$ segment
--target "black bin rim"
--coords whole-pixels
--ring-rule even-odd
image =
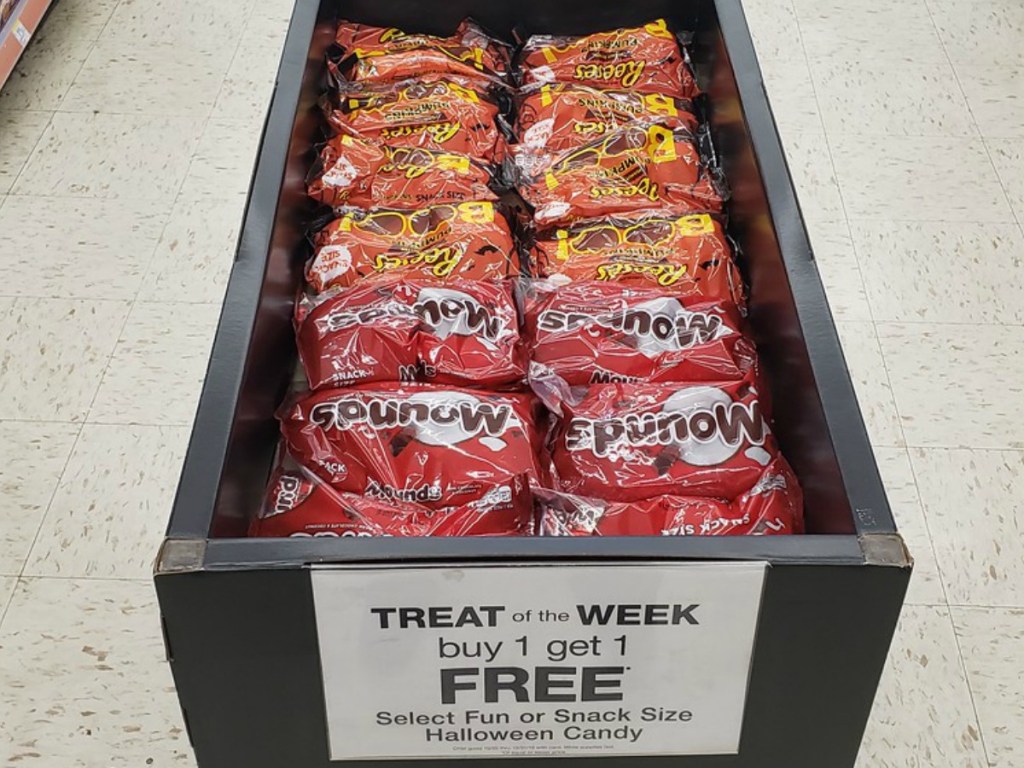
[[[201,569],[224,570],[263,567],[302,567],[318,563],[540,560],[764,560],[774,563],[869,564],[877,560],[871,541],[895,539],[905,554],[881,481],[813,255],[740,0],[714,0],[722,35],[729,41],[729,53],[782,255],[831,439],[853,515],[854,533],[787,536],[697,537],[366,539],[252,539],[210,538],[212,519],[242,380],[242,372],[249,343],[286,162],[286,152],[273,149],[288,146],[320,0],[297,0],[263,131],[237,251],[162,552],[178,541],[200,542]]]

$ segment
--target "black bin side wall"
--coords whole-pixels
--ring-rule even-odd
[[[326,768],[330,766],[414,768],[416,761],[329,762],[327,753],[326,728],[309,573],[308,569],[160,575],[156,583],[165,622],[171,665],[200,768]],[[707,757],[651,757],[551,758],[456,761],[465,768],[573,768],[597,765],[624,768],[641,764],[649,768],[852,768],[898,615],[909,573],[904,569],[860,566],[780,566],[769,569],[756,646],[739,755]]]
[[[627,4],[586,0],[525,0],[515,3],[484,3],[474,0],[430,4],[415,0],[352,0],[337,3],[323,2],[307,58],[294,128],[287,140],[288,153],[262,290],[256,314],[210,533],[216,537],[243,536],[250,515],[258,509],[276,443],[277,425],[272,416],[287,387],[295,352],[290,319],[295,293],[301,283],[304,256],[302,224],[309,219],[311,207],[304,194],[304,176],[312,158],[308,149],[322,134],[316,105],[323,68],[323,51],[330,44],[332,21],[340,17],[428,32],[445,32],[469,14],[497,33],[509,37],[513,29],[522,32],[580,33],[639,23],[664,15],[679,28],[696,30],[695,63],[704,83],[710,83],[712,130],[735,197],[730,204],[731,231],[738,241],[751,282],[751,314],[755,336],[773,393],[777,432],[784,451],[804,485],[809,532],[847,534],[854,533],[853,516],[816,385],[763,184],[740,103],[737,85],[721,33],[714,4],[705,0],[686,2],[643,0]]]

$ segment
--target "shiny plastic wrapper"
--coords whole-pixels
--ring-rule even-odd
[[[699,124],[690,101],[661,94],[644,94],[631,91],[599,89],[569,83],[556,83],[530,86],[522,90],[517,99],[516,135],[518,143],[512,146],[514,153],[552,154],[582,146],[636,121],[651,122],[659,121],[670,128],[685,128],[696,134]]]
[[[300,356],[310,387],[316,389],[376,381],[419,381],[490,388],[506,386],[525,380],[527,362],[526,351],[520,337],[518,312],[510,281],[451,280],[443,284],[422,278],[382,282],[362,284],[334,292],[317,302],[306,299],[298,304],[296,315],[297,340]]]
[[[664,19],[657,19],[640,27],[619,29],[578,37],[534,35],[527,40],[519,57],[524,84],[535,83],[568,82],[602,88],[616,88],[648,93],[658,93],[692,99],[700,92],[679,42]]]
[[[495,487],[505,485],[521,474],[540,485],[550,485],[549,465],[542,459],[543,410],[534,396],[428,385],[382,383],[314,392],[290,401],[279,411],[282,433],[291,456],[337,490],[378,498],[414,502],[434,508],[455,506],[481,499]]]
[[[557,287],[546,281],[535,281],[525,292],[525,334],[532,359],[530,376],[539,384],[556,387],[616,382],[726,381],[743,379],[756,365],[756,351],[751,341],[743,335],[739,314],[716,303],[687,303],[661,289],[587,281]]]
[[[473,201],[464,203],[436,205],[411,211],[381,208],[373,209],[344,209],[313,237],[314,255],[306,267],[306,280],[315,291],[322,292],[333,287],[346,287],[362,280],[380,281],[407,278],[424,278],[439,281],[454,279],[484,280],[505,278],[519,274],[519,263],[508,221],[491,201]]]
[[[560,403],[561,417],[552,435],[552,458],[561,491],[616,501],[637,501],[661,494],[734,499],[754,486],[768,464],[781,459],[753,374],[742,381],[652,384],[601,384],[582,389],[579,397]]]
[[[534,234],[529,250],[535,274],[557,284],[585,281],[609,282],[636,287],[660,288],[663,293],[698,303],[718,303],[728,307],[744,307],[742,279],[732,257],[732,249],[720,222],[708,214],[677,215],[648,211],[631,214],[617,214],[597,219],[582,220],[563,226],[544,228]]]
[[[456,75],[476,79],[506,79],[510,69],[511,46],[490,36],[476,22],[466,19],[458,27],[454,34],[446,37],[407,32],[394,28],[388,28],[343,21],[338,25],[335,40],[342,54],[328,62],[333,77],[360,83],[393,81],[439,74]]]
[[[794,474],[784,461],[778,460],[767,467],[753,487],[730,502],[722,499],[664,495],[632,502],[613,502],[546,491],[539,491],[541,511],[539,530],[542,536],[712,536],[735,535],[781,535],[802,533],[804,528],[802,491]]]
[[[723,206],[723,187],[719,172],[702,157],[697,138],[688,129],[635,122],[580,147],[555,155],[516,154],[515,161],[522,175],[521,195],[535,208],[535,221],[542,226],[579,219],[647,209],[662,209],[680,212],[718,212]]]
[[[262,511],[250,526],[249,535],[264,537],[306,537],[313,538],[393,536],[495,536],[530,535],[534,527],[534,513],[530,490],[524,477],[515,477],[508,483],[492,488],[481,498],[460,506],[434,509],[411,502],[383,499],[336,491],[304,469],[279,466],[272,475]]]
[[[475,88],[467,81],[447,79],[428,81],[418,80],[345,91],[325,97],[322,103],[330,125],[336,132],[359,136],[372,144],[428,149],[471,156],[487,162],[500,162],[506,154],[506,138],[501,126],[498,105],[488,96]]]
[[[497,199],[491,187],[495,174],[489,166],[469,156],[421,148],[380,146],[347,134],[339,134],[328,141],[321,149],[307,182],[307,190],[310,197],[333,207],[346,206],[416,209],[432,204]]]

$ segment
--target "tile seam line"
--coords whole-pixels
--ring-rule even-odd
[[[117,8],[122,2],[118,0],[111,9],[110,15],[105,22],[103,27],[94,39],[90,41],[89,46],[67,88],[61,95],[57,105],[58,108],[81,73],[86,61],[95,48],[99,38],[105,31]],[[30,151],[11,184],[7,195],[15,188],[21,179],[22,175],[39,148],[42,140],[52,125],[53,119],[59,109],[50,110],[46,125]],[[47,110],[23,110],[27,111],[37,111],[42,112]],[[54,21],[49,19],[50,23]]]
[[[152,584],[152,577],[124,577],[102,576],[66,575],[44,574],[27,574],[15,577],[5,574],[0,574],[0,578],[16,578],[18,583],[36,581],[80,581],[141,584]]]
[[[168,216],[161,228],[160,235],[155,241],[142,272],[143,278],[136,290],[127,313],[118,334],[117,341],[108,359],[85,416],[84,423],[90,423],[89,417],[95,407],[98,396],[105,381],[118,348],[121,344],[125,329],[134,310],[156,259],[156,255],[170,223],[170,213],[182,199],[182,191],[194,164],[200,143],[209,126],[216,101],[223,89],[227,74],[237,55],[248,21],[248,17],[235,43],[235,48],[220,80],[216,96],[208,109],[202,123],[202,129],[198,132],[196,140],[192,147],[188,165],[184,172],[168,209]],[[111,22],[108,18],[107,26]]]
[[[883,351],[873,308],[867,294],[863,269],[850,222],[849,211],[835,162],[827,128],[824,132],[824,142],[838,193],[847,231],[862,287],[865,291],[865,301],[875,337],[875,342],[888,388],[890,401],[895,411],[898,432],[903,444],[902,451],[910,467],[918,503],[928,540],[928,547],[936,564],[939,585],[946,604],[946,612],[955,639],[956,634],[949,602],[949,593],[921,494],[920,487],[911,456],[903,421],[886,359]],[[795,18],[800,47],[803,52],[806,65],[811,76],[811,89],[820,117],[822,113],[821,102],[817,93],[817,85],[804,42],[800,15],[794,0],[788,0]],[[967,672],[960,642],[956,639],[958,658],[966,682],[982,748],[982,757],[990,764],[989,754],[982,736],[982,727]],[[934,25],[930,9],[926,5],[925,9]],[[971,120],[977,125],[972,113]]]
[[[26,550],[19,572],[15,578],[15,586],[10,598],[0,614],[0,630],[1,632],[9,610],[14,601],[14,597],[25,578],[25,572],[45,521],[48,515],[72,456],[80,441],[85,424],[83,420],[79,425],[72,442],[43,511],[39,518],[34,535]]]
[[[949,609],[949,621],[956,646],[961,670],[967,689],[975,720],[978,726],[978,737],[984,757],[989,766],[993,765],[992,755],[986,739],[984,726],[977,704],[977,699],[966,662],[961,641],[954,618],[954,610],[952,605]],[[929,19],[952,71],[954,79],[967,105],[968,112],[981,134],[980,127],[968,100],[964,88],[937,23],[929,0],[922,0],[928,13]],[[980,141],[1003,195],[1004,200],[1011,214],[1017,222],[1018,229],[1024,234],[1024,230],[1011,203],[1008,193],[983,135]],[[942,575],[943,565],[937,558],[937,566],[940,572],[940,581],[945,587],[945,580]],[[916,480],[917,475],[912,458],[911,467]],[[927,514],[925,509],[925,523],[927,527]]]
[[[83,431],[89,420],[89,415],[93,410],[122,338],[129,319],[131,317],[144,283],[143,281],[138,287],[125,315],[114,344],[107,358],[104,368],[78,431],[74,442],[65,462],[35,533],[22,566],[18,581],[15,588],[17,589],[32,557],[32,552],[38,543],[40,534],[47,518],[52,510],[52,503],[59,488],[64,479],[70,459],[78,445]],[[195,144],[193,145],[188,167],[182,177],[172,203],[171,208],[176,203],[190,171],[203,134],[208,126],[212,109],[212,105],[204,121],[202,130],[198,133]],[[104,34],[110,25],[116,11],[121,4],[120,0],[113,8],[103,28],[97,38],[91,42],[89,50],[78,69],[69,89],[80,75],[86,61],[93,51],[100,36]],[[160,235],[154,243],[142,273],[144,277],[150,271],[160,243],[166,231],[169,221],[169,213],[168,218],[161,229]],[[31,158],[37,151],[38,147],[33,149],[21,170],[12,187],[16,186]],[[3,624],[10,606],[13,602],[13,597],[4,608],[4,612],[0,619],[0,629]],[[237,52],[241,38],[240,34],[232,58],[232,62]],[[224,71],[218,92],[222,89],[227,70]],[[47,128],[48,130],[56,111],[51,114]]]
[[[4,197],[32,198],[36,199],[45,198],[60,200],[118,200],[130,198],[136,201],[160,203],[166,206],[174,203],[176,199],[166,195],[157,197],[130,195],[87,195],[18,193],[5,193]],[[209,200],[219,200],[228,199],[232,196],[241,197],[247,195],[247,192],[232,192],[225,195],[215,195],[211,194],[199,195],[195,197],[195,202],[203,202]]]
[[[117,298],[106,298],[86,296],[75,296],[69,297],[40,294],[8,294],[0,292],[0,299],[28,299],[39,301],[59,300],[68,301],[111,302],[132,302],[136,300],[132,297],[128,296]],[[140,302],[147,305],[158,304],[178,305],[183,304],[191,306],[213,305],[222,306],[223,301],[175,300],[154,300],[142,298]]]
[[[88,422],[88,415],[92,410],[96,400],[119,344],[128,320],[134,307],[135,301],[127,301],[128,307],[114,343],[111,348],[89,404],[81,421],[75,440],[54,486],[53,492],[40,519],[39,524],[33,537],[19,575],[19,580],[24,577],[25,571],[32,558],[33,551],[38,543],[42,529],[52,509],[52,503],[64,479],[70,460],[78,446],[83,432]],[[4,616],[0,618],[0,629],[6,615],[6,611]],[[127,300],[117,300],[122,303]]]
[[[850,224],[849,213],[835,163],[828,131],[824,129],[823,136],[829,163],[838,193],[847,235],[850,242],[861,285],[865,292],[865,302],[875,338],[877,350],[880,358],[891,402],[897,418],[898,433],[904,448],[908,443],[892,383],[892,379],[882,351],[878,329],[871,303],[867,296],[864,274]],[[794,0],[787,0],[795,20],[799,45],[810,75],[811,90],[818,113],[823,125],[821,102],[818,96],[814,75],[807,52],[798,9]],[[929,542],[934,554],[934,544],[925,519],[926,528],[929,536]],[[915,477],[915,490],[917,490]]]
[[[217,91],[206,113],[201,130],[191,152],[187,166],[178,187],[170,204],[169,210],[173,211],[177,205],[185,200],[182,193],[194,165],[200,144],[210,125],[218,101],[222,92],[230,70],[236,59],[241,46],[241,41],[248,27],[255,4],[254,2],[238,35],[232,55],[225,68],[220,80]],[[147,285],[147,280],[156,261],[156,255],[163,240],[170,222],[170,214],[164,225],[151,253],[143,272],[143,278],[138,287],[132,302],[132,308],[138,302],[143,290]],[[207,196],[196,196],[200,201]],[[96,400],[90,406],[89,412],[91,412]],[[256,159],[255,154],[252,161],[254,166]],[[103,380],[107,376],[104,369]],[[240,194],[248,196],[248,192]],[[86,421],[89,421],[87,412]]]
[[[1007,206],[1019,230],[1024,234],[1024,222],[1014,207],[1008,191],[993,157],[987,141],[995,137],[987,137],[981,131],[980,125],[967,97],[967,92],[963,85],[959,74],[936,22],[930,0],[922,0],[928,12],[929,18],[953,74],[954,81],[966,104],[967,110],[979,131],[980,142],[1002,192]]]

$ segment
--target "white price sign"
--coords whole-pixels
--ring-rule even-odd
[[[495,567],[317,568],[312,572],[331,760],[576,755],[704,755],[737,753],[766,566],[762,563],[653,564],[641,565],[536,565]]]

